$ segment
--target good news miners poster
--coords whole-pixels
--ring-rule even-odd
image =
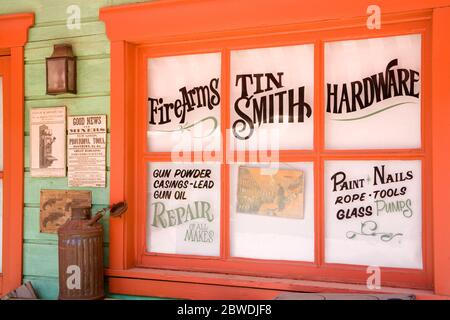
[[[68,183],[69,187],[105,187],[106,183],[106,115],[91,115],[89,116],[76,116],[68,117],[68,135],[67,139],[68,153]]]

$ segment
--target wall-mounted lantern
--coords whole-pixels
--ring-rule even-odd
[[[54,46],[54,50],[52,55],[46,59],[46,77],[47,81],[46,88],[46,93],[49,95],[54,95],[66,93],[76,93],[76,58],[73,54],[71,44],[58,44]]]

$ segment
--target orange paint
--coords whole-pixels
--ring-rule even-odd
[[[450,191],[450,111],[450,37],[449,33],[450,27],[450,7],[435,10],[433,14],[433,52],[432,59],[433,63],[432,72],[432,140],[433,174],[428,178],[433,180],[433,227],[434,263],[435,267],[434,272],[434,287],[436,293],[450,296],[450,216],[448,206]]]
[[[23,47],[27,40],[28,29],[34,22],[34,15],[26,14],[0,15],[0,52],[4,53],[0,59],[0,73],[4,78],[4,101],[3,118],[4,146],[4,169],[2,177],[3,183],[3,272],[0,276],[0,296],[19,286],[22,280],[23,202],[24,142],[23,136],[24,130],[23,126],[24,118],[24,66]]]
[[[448,32],[450,17],[449,9],[440,7],[450,6],[449,0],[391,2],[383,0],[378,3],[382,10],[382,30],[367,30],[366,25],[366,9],[370,1],[341,1],[338,7],[332,0],[312,4],[285,0],[275,1],[266,0],[192,1],[169,0],[150,3],[129,5],[100,9],[100,17],[106,24],[107,34],[111,42],[111,203],[126,200],[131,207],[123,217],[111,220],[110,249],[111,292],[145,295],[184,297],[189,285],[184,285],[183,272],[201,273],[208,271],[215,280],[226,274],[229,279],[237,276],[254,277],[245,285],[260,291],[249,290],[242,294],[254,297],[268,297],[260,292],[271,288],[264,279],[271,278],[284,282],[305,280],[325,282],[323,290],[336,291],[335,282],[362,288],[367,278],[365,266],[324,264],[324,199],[323,162],[332,159],[417,159],[422,161],[423,182],[422,191],[423,270],[382,268],[382,286],[426,290],[424,296],[437,294],[450,296],[450,234],[444,230],[450,223],[445,201],[449,193],[448,175],[450,128],[448,124],[450,96],[446,90],[450,85],[448,57],[450,49]],[[209,257],[149,253],[145,251],[146,222],[146,161],[171,161],[170,152],[150,153],[146,152],[147,98],[147,58],[154,57],[211,52],[222,52],[221,94],[222,98],[222,134],[230,126],[229,97],[229,50],[300,44],[311,43],[315,45],[314,146],[313,151],[280,151],[280,162],[313,161],[315,178],[315,262],[261,260],[230,257],[229,206],[229,164],[221,164],[221,257]],[[407,150],[347,150],[333,151],[324,149],[323,46],[324,41],[370,38],[415,33],[422,34],[422,148]],[[158,286],[150,275],[154,271],[145,268],[176,270],[171,281]],[[227,283],[214,286],[201,286],[208,292],[226,297],[240,294],[239,290],[229,291]],[[287,285],[276,290],[302,291],[306,288]],[[193,277],[199,283],[206,283],[204,277]],[[191,294],[190,298],[202,298],[201,294]],[[139,266],[139,274],[133,271]]]

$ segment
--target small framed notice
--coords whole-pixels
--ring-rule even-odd
[[[242,166],[239,168],[238,183],[237,212],[261,215],[299,219],[304,219],[304,214],[303,210],[304,194],[303,196],[304,184],[303,171],[295,169],[279,169],[273,170],[265,168],[255,168]]]
[[[30,172],[32,177],[66,177],[66,156],[65,152],[66,148],[66,142],[65,138],[66,134],[66,106],[61,107],[43,108],[34,108],[30,110],[30,159],[31,165]]]
[[[68,117],[68,134],[67,138],[68,152],[68,187],[106,187],[106,115],[90,115],[88,116],[72,116]]]

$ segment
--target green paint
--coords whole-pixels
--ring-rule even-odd
[[[58,247],[56,243],[49,243],[42,241],[38,242],[25,242],[23,248],[24,252],[23,267],[23,272],[24,276],[43,276],[58,277]],[[104,246],[104,264],[107,268],[109,256],[109,246]]]
[[[59,283],[58,278],[54,277],[48,277],[40,276],[42,277],[28,276],[23,277],[23,282],[30,281],[39,299],[52,300],[57,299],[59,290]]]
[[[77,61],[77,94],[89,94],[102,95],[110,92],[110,58],[105,59],[101,59],[83,60]],[[35,97],[39,97],[43,96],[48,98],[51,96],[46,96],[46,75],[45,62],[35,64],[25,64],[25,98]],[[74,95],[66,95],[70,97]]]
[[[29,108],[67,105],[67,115],[108,114],[108,127],[109,129],[110,99],[110,43],[106,36],[103,22],[98,20],[98,12],[100,7],[129,3],[144,2],[144,0],[33,0],[22,1],[12,0],[2,0],[0,14],[35,12],[35,26],[29,30],[29,41],[25,46],[25,97],[24,142],[25,146],[24,209],[24,230],[23,265],[24,281],[31,281],[41,299],[56,299],[58,295],[58,277],[57,238],[55,234],[39,233],[39,198],[41,189],[67,189],[67,178],[32,178],[29,173]],[[45,58],[51,55],[54,43],[71,43],[77,59],[78,93],[50,96],[45,94]],[[92,190],[93,213],[109,203],[109,172],[107,172],[107,188],[76,188]],[[69,5],[79,5],[81,9],[81,29],[68,30],[66,26],[67,15],[66,10]],[[104,217],[101,222],[105,229],[105,246],[104,255],[106,266],[109,256],[109,217]],[[110,142],[108,133],[107,138],[107,168],[110,162],[109,148]],[[139,299],[144,298],[119,295],[112,296],[121,299]]]

